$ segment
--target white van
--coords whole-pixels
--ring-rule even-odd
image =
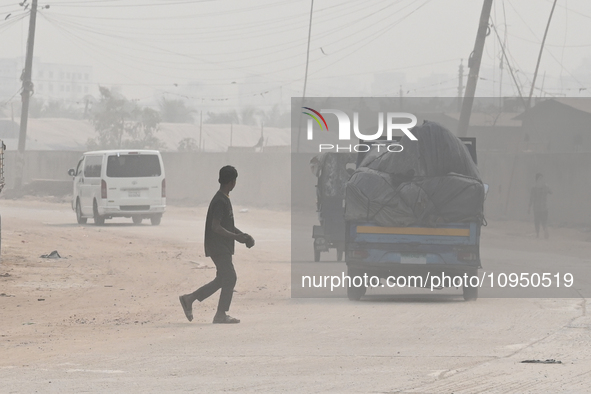
[[[152,225],[159,225],[166,206],[166,186],[163,162],[159,151],[153,150],[110,150],[87,152],[83,154],[76,168],[67,171],[73,178],[73,189],[72,208],[76,213],[78,224],[85,224],[88,218],[93,218],[95,225],[103,225],[105,220],[117,217],[131,217],[135,224],[140,224],[144,218],[150,218]]]

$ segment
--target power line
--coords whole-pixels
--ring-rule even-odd
[[[518,92],[519,96],[523,103],[523,104],[525,108],[525,101],[521,92],[521,90],[514,73],[508,58],[506,54],[505,45],[503,44],[496,28],[496,26],[491,20],[491,24],[490,24],[494,31],[496,36],[500,43],[503,55],[504,56],[511,75],[513,79],[516,88]]]
[[[260,55],[255,55],[249,58],[240,57],[241,61],[254,58],[259,58],[262,56],[273,56],[276,62],[286,58],[277,58],[276,53],[287,51],[305,44],[305,39],[299,37],[297,40],[270,45],[253,49],[232,51],[232,54],[237,54],[249,52],[258,52],[273,49],[267,53]],[[82,24],[78,22],[63,20],[59,23],[69,23],[72,27],[76,26],[85,31],[90,31],[98,35],[98,34],[122,39],[133,40],[132,38],[114,35],[112,27],[105,31],[90,28],[87,24]],[[248,35],[247,32],[241,31],[239,37],[253,39],[259,37],[265,37],[273,33],[285,33],[294,29],[274,31],[261,30],[260,28],[255,35]],[[334,32],[341,32],[346,27],[351,28],[351,23],[347,21],[345,24],[337,26],[334,29],[321,33],[317,38],[322,38],[330,35]],[[214,41],[205,41],[200,36],[199,40],[200,44],[204,44],[225,41],[234,41],[238,36],[227,36],[224,38],[217,37]],[[354,13],[358,14],[359,10],[353,10],[352,12],[325,19],[324,22]],[[363,21],[375,13],[375,12],[356,19],[353,24]],[[225,55],[228,53],[206,53],[200,52],[201,56],[212,55]],[[56,13],[52,12],[53,19],[57,21],[61,19],[53,17]],[[169,44],[170,40],[164,41],[162,39],[158,40]],[[183,33],[182,36],[186,36],[191,32]],[[175,44],[179,42],[179,39],[174,39]],[[150,39],[150,43],[154,43],[155,39]],[[227,61],[221,61],[221,63],[235,61],[229,60]],[[382,1],[379,3],[386,3],[389,1]],[[343,41],[342,38],[335,42]],[[369,8],[365,4],[364,9]],[[159,31],[158,36],[162,36]],[[191,42],[198,38],[193,38]],[[394,5],[391,3],[388,7]],[[375,11],[378,12],[384,8]],[[336,43],[332,41],[331,45]],[[153,31],[153,26],[150,30]]]
[[[3,107],[4,106],[13,100],[22,90],[22,88],[19,88],[11,97],[0,105],[1,106]]]
[[[546,27],[542,41],[540,50],[534,73],[533,80],[531,86],[530,93],[528,99],[528,109],[531,105],[531,100],[533,93],[541,59],[543,52],[544,46],[549,28],[555,8],[557,1],[558,0],[554,0],[554,2],[550,14]]]
[[[113,3],[115,2],[120,3],[120,0],[102,0],[88,1],[75,2],[53,2],[51,6],[60,6],[88,8],[126,8],[149,7],[169,6],[211,2],[214,0],[198,0],[172,1],[172,0],[164,2],[150,3],[144,1],[138,4],[115,4],[101,5],[102,4],[94,5],[97,3]],[[246,8],[231,10],[227,12],[234,13],[247,12],[259,10],[267,7],[290,3],[292,0],[284,0],[281,1],[261,6],[257,6]],[[207,15],[210,16],[219,15],[219,13],[211,13]]]
[[[348,48],[352,47],[356,44],[361,42],[366,45],[374,41],[378,38],[382,36],[391,30],[403,21],[405,20],[424,6],[432,0],[426,0],[425,2],[411,12],[400,18],[393,23],[387,28],[383,30],[373,34],[369,37],[370,39],[363,43],[368,37],[359,40],[354,43],[349,45]],[[318,69],[310,74],[312,75],[330,67],[356,52],[364,47],[364,46],[359,46],[343,56],[331,63],[322,68]],[[417,2],[419,0],[415,0],[413,3]]]
[[[190,99],[194,99],[204,101],[224,101],[232,98],[251,97],[267,94],[271,91],[279,89],[287,85],[282,85],[277,87],[260,90],[256,92],[240,94],[238,95],[226,95],[220,96],[200,97],[186,94],[182,94],[165,90],[164,92],[168,94]],[[106,64],[102,62],[103,61],[95,57],[95,60],[101,63],[113,71],[125,77],[125,78],[133,80],[137,82],[136,86],[153,87],[153,86],[138,81],[134,78],[127,75],[121,73],[117,70]],[[65,30],[64,33],[67,34],[72,34]],[[81,47],[80,48],[86,52],[85,48]],[[46,19],[48,18],[45,15],[42,16]],[[75,36],[74,36],[74,38],[80,38]]]
[[[568,12],[574,13],[575,15],[590,19],[591,19],[591,16],[580,12],[581,11],[576,11],[569,8],[567,4],[556,4],[560,7],[563,8]],[[546,2],[550,3],[554,0],[546,0]]]
[[[172,51],[160,48],[150,45],[149,47],[153,48],[159,51],[163,51],[171,54],[190,58],[191,59],[195,57],[187,54],[182,54]],[[275,61],[267,61],[260,65],[266,65],[288,59],[290,58],[282,58]],[[276,73],[299,67],[300,66],[296,64],[291,67],[286,68],[278,71],[274,70]],[[211,62],[211,61],[207,63],[215,65],[219,67],[221,63],[222,64],[229,61],[225,61]],[[125,39],[136,43],[138,42],[133,40],[125,37],[117,37],[115,38],[121,39]],[[372,14],[364,16],[365,17],[359,19],[363,20],[376,13],[377,12],[373,12]],[[64,28],[63,20],[59,25],[59,27]],[[46,19],[55,19],[55,18],[47,16],[46,15]],[[341,38],[335,42],[341,41],[345,38]],[[128,57],[130,57],[129,53],[124,54]],[[292,58],[297,57],[297,55],[289,57]],[[248,72],[252,74],[252,71],[246,70]],[[140,42],[139,45],[146,45]],[[86,28],[81,28],[84,30],[89,30]],[[195,60],[204,60],[199,58]],[[99,34],[106,34],[104,33],[96,33]],[[260,66],[259,64],[255,66]]]
[[[547,50],[548,53],[555,61],[561,68],[561,70],[563,70],[567,72],[571,77],[576,82],[580,85],[580,89],[585,90],[587,90],[587,87],[582,83],[566,68],[564,66],[556,57],[550,50]],[[521,19],[524,24],[536,39],[538,39],[536,34],[529,26],[520,14],[511,3],[510,1],[509,3],[515,12],[517,16]]]

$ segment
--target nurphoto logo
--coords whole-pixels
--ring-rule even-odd
[[[410,130],[417,124],[417,120],[416,116],[410,113],[396,112],[387,112],[384,117],[384,112],[378,112],[378,120],[377,131],[372,134],[364,134],[360,131],[359,122],[359,112],[353,112],[353,130],[354,136],[365,143],[344,145],[332,144],[319,144],[319,152],[328,151],[368,152],[372,146],[376,146],[379,152],[382,147],[391,152],[402,152],[403,146],[397,143],[393,143],[393,130],[400,130],[411,140],[416,141],[417,139]],[[318,125],[321,131],[329,131],[327,121],[322,114],[332,114],[336,116],[338,123],[338,138],[342,141],[351,141],[351,121],[349,116],[344,111],[333,109],[322,109],[318,111],[309,107],[301,107],[307,111],[301,112],[309,117],[307,124],[307,140],[313,140],[314,132],[314,120]],[[369,144],[364,142],[380,140],[384,133],[384,122],[386,126],[386,143],[373,143]],[[400,119],[410,120],[410,122],[398,123]]]

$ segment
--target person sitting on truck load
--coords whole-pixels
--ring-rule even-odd
[[[544,235],[546,239],[549,238],[547,227],[548,213],[547,200],[547,196],[552,193],[549,187],[545,184],[543,176],[541,173],[537,173],[535,177],[535,185],[531,190],[530,199],[528,209],[528,215],[533,205],[534,221],[537,239],[539,236],[540,227],[542,227],[544,231]]]

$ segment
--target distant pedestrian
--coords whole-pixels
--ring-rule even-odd
[[[181,305],[188,320],[192,322],[192,305],[195,300],[202,301],[221,289],[217,311],[213,320],[213,324],[229,324],[237,323],[241,321],[226,314],[230,307],[235,284],[237,279],[236,273],[232,261],[232,256],[234,252],[234,241],[246,244],[250,249],[254,244],[254,239],[249,235],[244,233],[235,227],[232,206],[229,195],[236,185],[237,171],[233,166],[225,166],[219,170],[219,179],[220,187],[210,203],[206,218],[204,247],[206,256],[211,257],[217,269],[215,279],[192,293],[183,295],[179,297]]]
[[[536,233],[536,237],[539,237],[540,227],[544,228],[543,229],[546,240],[549,236],[547,228],[548,212],[547,198],[549,194],[553,194],[544,181],[544,177],[541,173],[537,173],[535,177],[535,185],[531,190],[530,199],[528,209],[528,215],[530,212],[533,205],[534,222]]]

